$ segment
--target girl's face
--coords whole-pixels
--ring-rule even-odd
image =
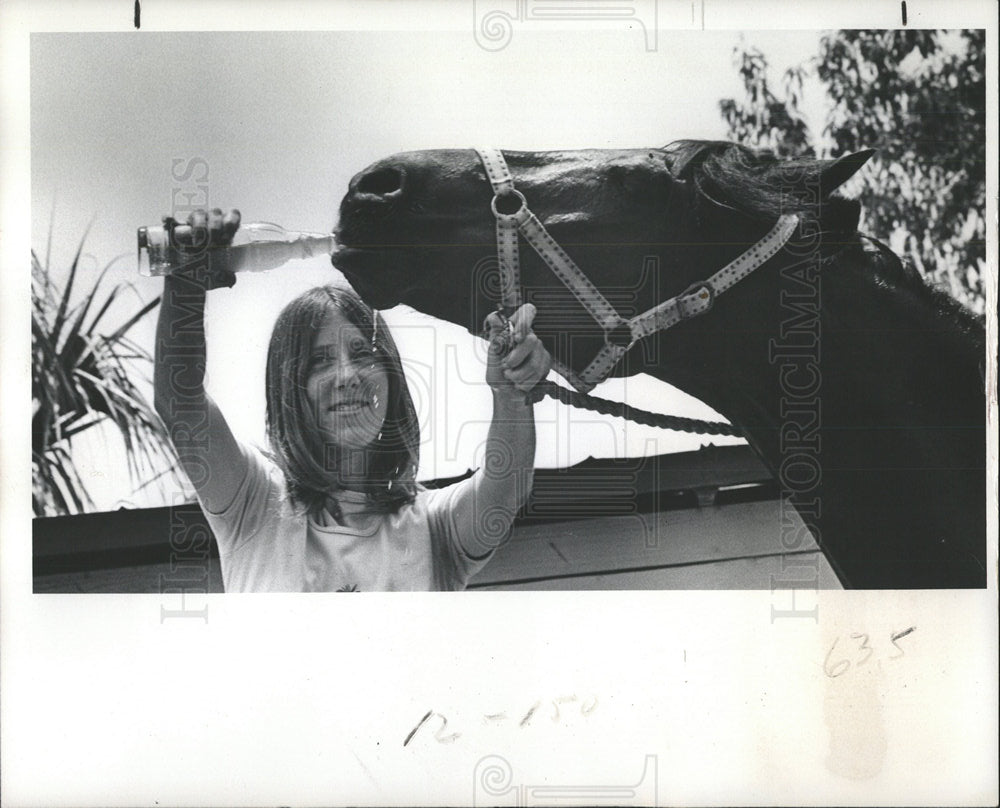
[[[388,376],[379,357],[373,349],[371,335],[365,335],[339,311],[330,310],[313,343],[307,381],[307,396],[325,441],[347,449],[362,449],[369,446],[377,439],[385,420],[389,387]]]

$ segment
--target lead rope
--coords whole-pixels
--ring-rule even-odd
[[[595,396],[563,387],[549,380],[542,380],[530,391],[525,394],[525,404],[535,404],[548,397],[572,407],[626,419],[642,425],[671,430],[698,434],[743,437],[742,433],[729,423],[695,419],[656,413],[631,406],[625,403]],[[497,311],[505,326],[505,330],[491,340],[491,349],[503,358],[513,345],[512,327],[500,304]]]
[[[677,431],[699,434],[743,437],[743,433],[727,422],[715,422],[656,413],[633,407],[624,403],[582,393],[563,387],[549,380],[542,380],[526,396],[526,400],[536,404],[547,396],[567,405],[607,415],[624,418],[642,425]]]

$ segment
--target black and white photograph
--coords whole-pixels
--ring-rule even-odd
[[[997,802],[997,11],[990,2],[714,3],[709,0],[492,0],[340,3],[28,2],[3,2],[2,413],[2,799],[8,805],[989,805]]]

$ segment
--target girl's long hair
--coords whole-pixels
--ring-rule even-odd
[[[374,511],[393,512],[404,502],[412,502],[419,488],[415,478],[419,457],[419,424],[396,345],[380,314],[370,309],[350,287],[330,285],[311,289],[288,304],[277,319],[269,345],[266,368],[266,426],[271,458],[284,473],[288,495],[312,514],[323,508],[327,497],[349,482],[352,489],[364,490]],[[371,340],[377,360],[388,375],[388,397],[385,421],[378,439],[366,451],[369,456],[365,475],[347,481],[340,479],[342,449],[324,441],[306,392],[314,340],[330,311],[337,311]]]

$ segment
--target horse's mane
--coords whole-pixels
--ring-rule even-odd
[[[677,140],[664,147],[674,178],[692,182],[698,202],[719,208],[727,208],[751,218],[771,220],[784,213],[800,213],[821,219],[825,230],[851,234],[852,240],[860,238],[857,228],[861,203],[830,193],[795,193],[794,187],[789,188],[789,177],[796,177],[803,191],[821,187],[820,174],[824,162],[813,158],[781,158],[768,150],[756,150],[730,141]],[[984,337],[984,321],[948,294],[928,284],[919,271],[880,242],[864,237],[878,247],[873,264],[883,281],[916,294],[982,345]]]
[[[860,241],[868,242],[865,251],[871,259],[868,264],[875,272],[881,285],[903,290],[924,301],[935,313],[942,325],[954,328],[974,345],[977,355],[984,356],[985,346],[985,317],[974,313],[948,293],[929,284],[915,267],[908,261],[900,257],[885,244],[869,236],[861,236]]]
[[[722,141],[678,140],[663,147],[671,162],[671,170],[674,178],[691,181],[700,198],[714,205],[725,207],[755,218],[771,219],[784,213],[817,214],[817,205],[836,206],[844,203],[858,210],[857,203],[830,194],[820,183],[823,162],[814,158],[780,158],[769,150],[755,150],[737,143]]]

